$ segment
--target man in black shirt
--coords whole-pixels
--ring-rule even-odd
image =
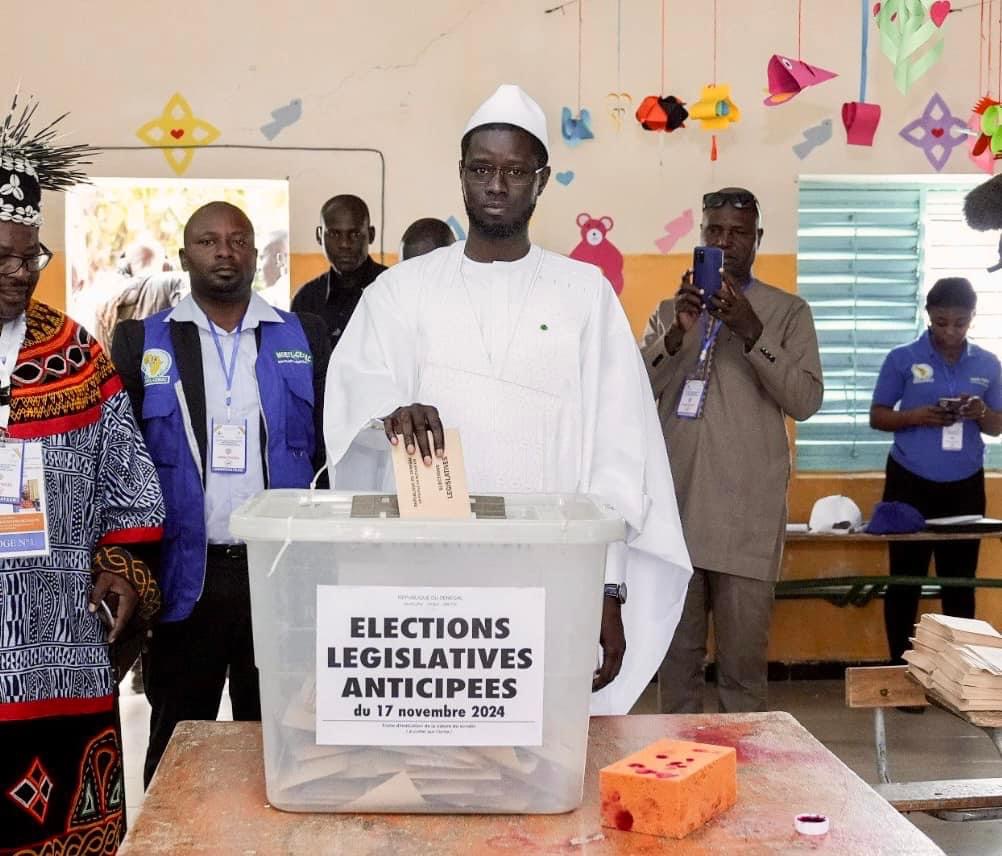
[[[369,257],[369,248],[375,237],[375,228],[371,225],[368,207],[362,199],[353,195],[338,195],[328,200],[321,209],[323,225],[317,227],[316,237],[331,265],[328,271],[303,285],[293,298],[291,311],[313,313],[322,317],[327,326],[331,348],[335,347],[366,287],[387,268]]]

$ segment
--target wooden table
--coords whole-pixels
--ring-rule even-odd
[[[354,815],[286,813],[269,807],[264,788],[260,724],[186,721],[178,726],[120,852],[121,856],[182,853],[335,856],[440,856],[520,856],[633,854],[743,854],[826,852],[834,854],[935,854],[943,852],[785,712],[755,714],[594,717],[591,722],[584,802],[579,810],[564,815]],[[735,807],[680,842],[600,827],[597,770],[664,735],[736,747],[738,755],[738,802]],[[822,838],[801,837],[792,828],[795,813],[823,812],[831,819],[831,831]]]

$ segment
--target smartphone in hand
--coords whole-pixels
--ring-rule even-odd
[[[956,414],[960,412],[965,402],[964,398],[956,397],[941,397],[938,402],[938,406],[942,409],[947,410],[948,412]]]
[[[693,255],[692,278],[693,284],[703,292],[703,301],[705,305],[709,305],[710,298],[718,293],[721,287],[721,270],[723,266],[723,251],[717,247],[696,246]]]

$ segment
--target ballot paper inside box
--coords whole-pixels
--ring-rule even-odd
[[[592,677],[596,662],[606,547],[624,536],[623,521],[585,496],[504,496],[505,518],[423,522],[389,517],[351,518],[352,494],[284,490],[264,492],[234,513],[231,530],[248,543],[256,661],[260,672],[266,784],[270,805],[292,811],[446,813],[555,813],[574,809],[581,801]]]

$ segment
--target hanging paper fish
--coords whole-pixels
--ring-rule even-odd
[[[586,109],[581,109],[578,116],[574,117],[569,107],[563,107],[561,117],[561,135],[570,147],[575,147],[585,140],[594,139],[594,134],[590,128],[591,121],[590,112]]]
[[[636,119],[645,130],[671,132],[679,128],[685,128],[684,121],[689,118],[689,113],[685,107],[685,103],[674,96],[656,96],[652,95],[644,98],[636,112]]]
[[[699,121],[703,130],[713,131],[710,156],[711,161],[717,161],[717,148],[715,131],[727,128],[731,124],[740,120],[741,115],[740,110],[730,97],[730,85],[726,84],[705,85],[701,92],[700,100],[693,104],[690,112],[690,117]]]
[[[767,106],[773,106],[787,102],[798,94],[805,88],[816,85],[837,77],[837,73],[780,55],[772,55],[767,68],[769,96],[762,102]]]
[[[741,115],[740,110],[730,97],[730,85],[726,84],[705,85],[702,89],[700,98],[689,110],[690,117],[699,121],[703,130],[714,131],[723,129],[740,120]]]

